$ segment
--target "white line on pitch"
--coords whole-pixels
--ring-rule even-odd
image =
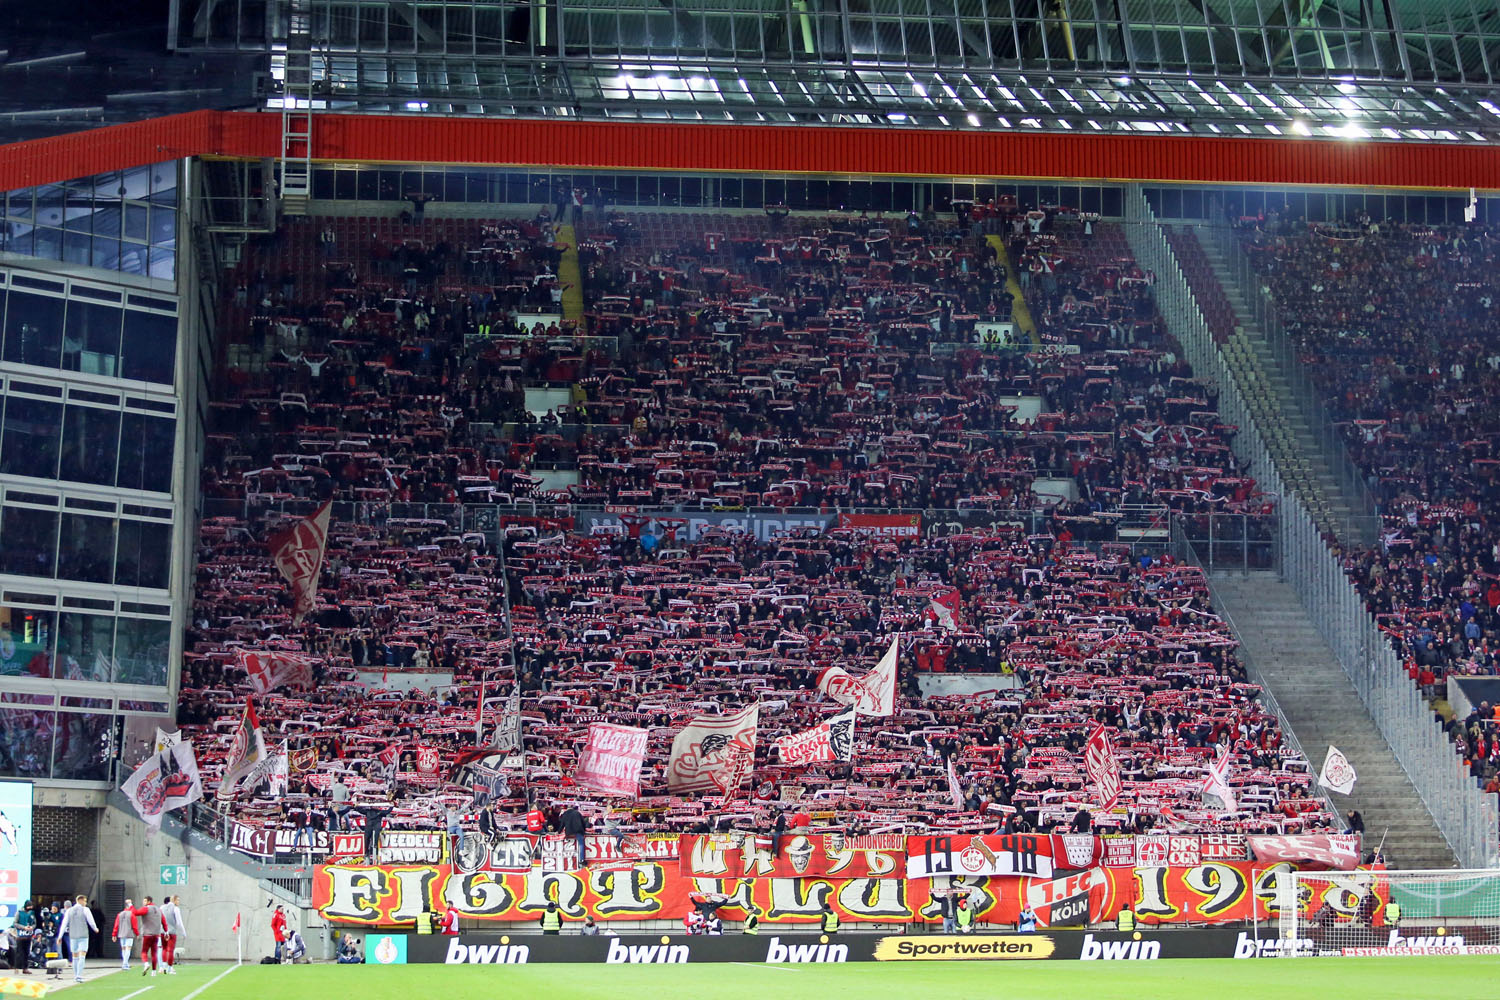
[[[735,962],[731,964],[751,967],[771,969],[777,971],[794,972],[799,970],[771,963],[757,963]]]
[[[155,984],[142,988],[121,998],[121,1000],[128,1000],[152,989]]]
[[[183,1000],[193,1000],[230,973],[234,971],[237,966],[231,965],[222,972],[206,983],[189,993]]]

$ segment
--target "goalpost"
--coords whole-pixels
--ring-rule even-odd
[[[1362,956],[1500,954],[1500,869],[1454,870],[1419,871],[1284,871],[1277,873],[1273,901],[1283,956],[1342,955]]]

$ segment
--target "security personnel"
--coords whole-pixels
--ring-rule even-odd
[[[967,899],[960,899],[956,915],[959,933],[972,933],[974,912],[970,907]]]
[[[825,902],[821,919],[821,925],[823,933],[829,935],[837,934],[840,926],[840,919],[838,915],[827,902]]]
[[[424,908],[424,911],[417,917],[415,930],[418,935],[429,935],[435,933],[437,921],[436,914],[431,911],[430,908]]]
[[[759,934],[759,926],[760,920],[757,912],[752,909],[749,912],[744,922],[743,929],[743,934],[755,936]]]
[[[1117,919],[1117,930],[1122,933],[1133,933],[1136,926],[1136,915],[1133,909],[1133,904],[1130,904],[1118,912]]]
[[[1401,909],[1399,902],[1391,901],[1386,904],[1384,910],[1384,920],[1385,926],[1393,929],[1399,927]]]
[[[549,903],[540,920],[540,924],[544,935],[559,935],[562,927],[562,918],[555,901]]]

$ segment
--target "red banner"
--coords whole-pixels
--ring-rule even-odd
[[[1359,864],[1361,838],[1357,835],[1351,834],[1320,835],[1249,836],[1249,847],[1254,857],[1261,862],[1290,862],[1306,867],[1325,867],[1338,870],[1352,870]]]
[[[319,865],[314,872],[313,904],[329,922],[373,926],[408,926],[425,907],[457,909],[464,919],[501,922],[536,922],[550,899],[570,921],[591,914],[598,921],[655,919],[680,920],[688,911],[692,896],[708,894],[728,899],[718,914],[731,921],[744,919],[747,904],[756,907],[765,923],[815,924],[826,900],[845,922],[940,923],[940,895],[962,893],[980,923],[1014,925],[1024,903],[1029,903],[1043,925],[1080,924],[1084,905],[1090,921],[1111,921],[1127,902],[1135,902],[1138,919],[1144,924],[1220,924],[1276,917],[1276,873],[1292,866],[1265,869],[1251,862],[1227,862],[1175,868],[1096,868],[1053,879],[1013,876],[944,880],[885,878],[693,878],[681,873],[676,862],[641,862],[629,869],[531,873],[460,872],[447,865]],[[1327,905],[1335,916],[1354,917],[1367,902],[1365,881],[1351,877],[1348,885],[1333,881],[1300,900],[1306,917]],[[1383,905],[1388,889],[1378,884],[1375,890]]]
[[[639,780],[647,746],[648,730],[602,723],[590,725],[587,739],[573,774],[573,781],[579,788],[605,795],[635,798],[639,796]]]
[[[284,686],[306,689],[313,687],[313,666],[317,659],[305,655],[273,650],[254,651],[240,650],[238,657],[240,665],[245,669],[250,683],[258,695],[264,695],[279,687]]]
[[[852,530],[860,534],[892,538],[919,538],[921,530],[921,514],[859,514],[845,513],[838,516],[838,527]]]
[[[775,856],[771,838],[732,833],[713,835],[683,835],[679,842],[680,874],[700,878],[774,878],[829,877],[899,878],[903,876],[906,837],[902,834],[848,835],[840,833],[782,835]]]
[[[1122,786],[1120,765],[1112,750],[1108,736],[1102,723],[1094,729],[1085,746],[1085,769],[1094,786],[1100,810],[1106,812],[1112,810],[1118,800]]]
[[[325,552],[332,501],[327,501],[311,516],[297,521],[289,528],[270,537],[269,544],[274,564],[290,586],[294,604],[293,622],[298,623],[315,605],[319,577]]]

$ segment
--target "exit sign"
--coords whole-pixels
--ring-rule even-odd
[[[188,880],[188,865],[160,865],[160,883],[165,886],[174,885],[185,885]]]

